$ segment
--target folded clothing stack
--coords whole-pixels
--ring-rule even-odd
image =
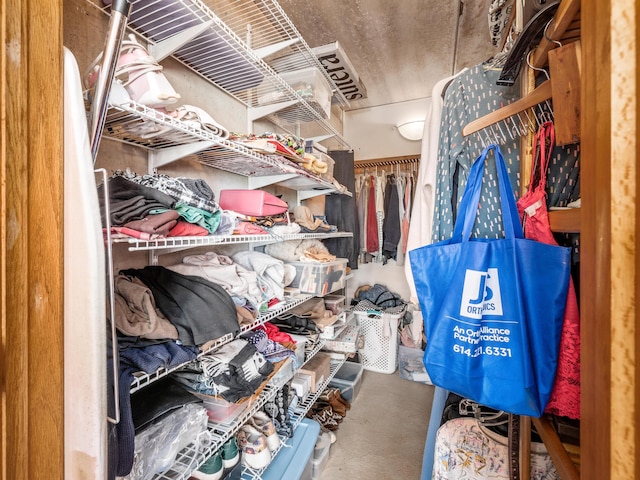
[[[176,381],[195,393],[220,396],[230,402],[236,402],[254,394],[262,384],[275,369],[274,365],[270,362],[259,352],[255,346],[246,340],[239,338],[229,343],[224,345],[211,354],[202,356],[190,366],[176,373],[174,377]]]

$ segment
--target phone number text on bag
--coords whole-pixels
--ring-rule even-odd
[[[485,346],[477,347],[473,349],[462,345],[454,344],[453,347],[453,351],[467,356],[473,358],[483,355],[493,356],[508,357],[512,357],[511,348],[489,346]]]

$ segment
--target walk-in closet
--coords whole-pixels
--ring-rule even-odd
[[[68,480],[262,479],[266,480],[475,479],[619,480],[639,478],[637,279],[637,124],[638,6],[632,0],[480,0],[379,2],[272,0],[8,0],[0,5],[3,47],[0,57],[0,239],[1,478]],[[518,251],[503,255],[502,239]]]

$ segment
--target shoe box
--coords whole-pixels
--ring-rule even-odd
[[[291,382],[291,387],[294,391],[297,396],[301,401],[305,401],[308,395],[310,394],[312,379],[311,375],[305,374],[306,373],[297,372]]]
[[[341,396],[348,402],[352,403],[357,396],[361,386],[364,368],[362,364],[348,361],[340,367],[330,382],[329,385],[340,389]]]
[[[310,392],[314,394],[329,377],[330,373],[330,364],[331,356],[328,354],[323,352],[319,352],[311,358],[303,367],[298,370],[298,373],[303,373],[311,376],[311,383]]]
[[[346,326],[332,339],[326,339],[322,350],[346,354],[351,354],[357,352],[359,333],[359,327],[351,322],[351,317],[354,315],[350,312],[345,312],[346,315],[352,315],[345,320]]]

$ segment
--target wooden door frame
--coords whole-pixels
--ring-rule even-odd
[[[639,333],[636,323],[637,260],[636,245],[638,211],[636,207],[637,109],[637,14],[634,0],[583,0],[581,8],[582,61],[581,182],[582,201],[581,216],[581,388],[581,479],[631,479],[638,476],[638,397],[637,370]]]
[[[0,53],[0,176],[0,239],[1,311],[0,382],[2,390],[0,420],[1,437],[0,468],[2,479],[63,478],[63,331],[62,110],[62,0],[6,0],[0,3],[1,34],[4,47]],[[612,169],[616,160],[612,153],[612,118],[621,113],[612,106],[611,24],[612,6],[623,2],[633,8],[632,0],[583,0],[582,11],[583,52],[582,151],[581,187],[583,194],[581,249],[582,385],[582,435],[581,479],[640,478],[636,455],[612,458],[612,423],[626,422],[625,440],[632,450],[638,443],[638,385],[635,379],[637,369],[638,332],[634,329],[635,350],[623,352],[632,357],[628,377],[630,387],[625,394],[629,409],[621,411],[621,402],[612,400],[612,372],[618,352],[611,349],[618,325],[612,319],[612,308],[629,307],[624,320],[635,319],[635,308],[613,293],[614,270],[623,260],[615,255],[616,248],[629,248],[629,243],[618,241],[619,225],[612,227],[612,216],[618,214],[619,201],[612,206]],[[632,304],[637,286],[636,282],[622,286]],[[634,242],[637,215],[630,218]],[[629,162],[635,163],[637,146],[633,146]],[[627,195],[635,202],[635,188]],[[631,263],[636,266],[635,248]]]
[[[0,426],[1,434],[0,469],[3,479],[64,479],[63,382],[63,167],[62,0],[4,0],[0,5],[0,33],[3,43],[0,59],[0,109],[0,187],[1,237],[0,264],[1,287],[0,302],[1,321],[0,364],[1,404]]]

